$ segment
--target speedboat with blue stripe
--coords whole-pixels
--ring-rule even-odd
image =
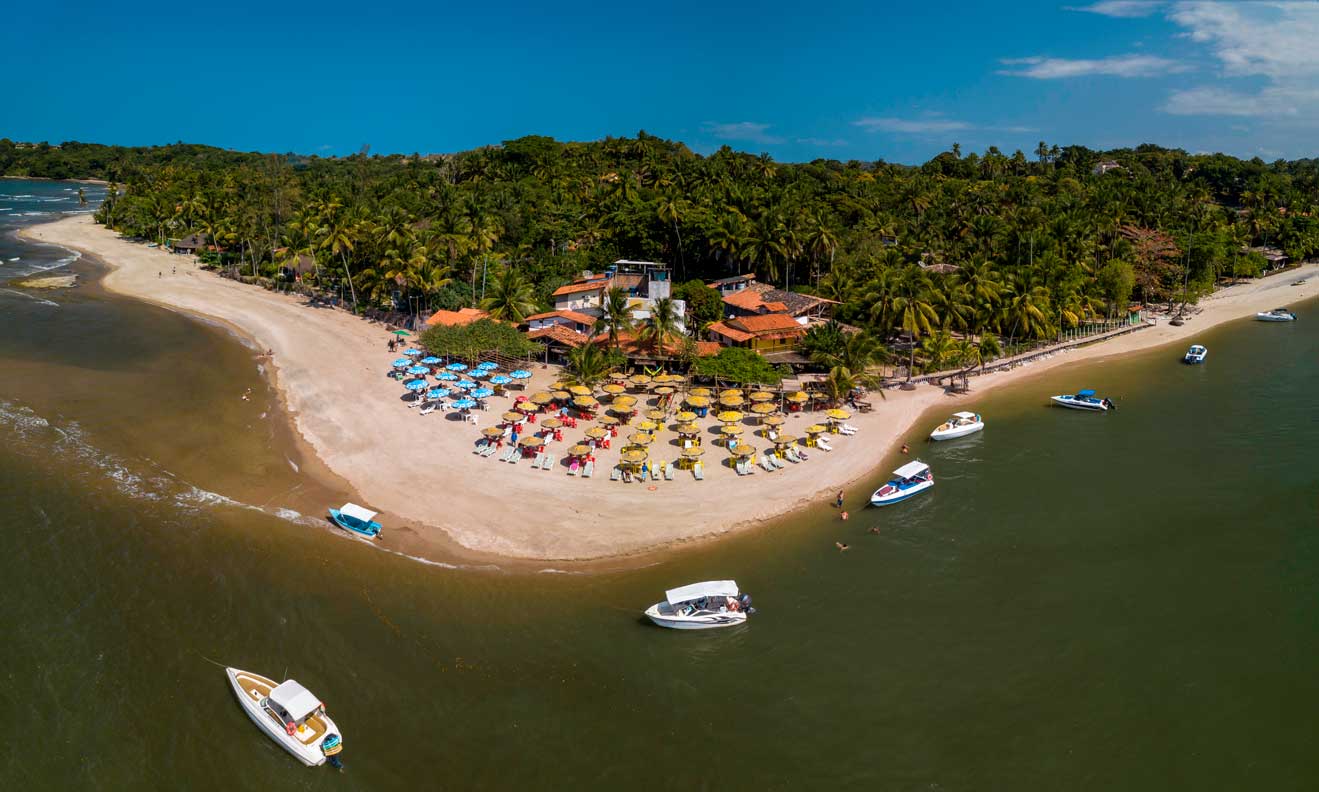
[[[914,461],[904,465],[893,472],[894,478],[872,494],[871,504],[875,506],[891,505],[908,499],[932,487],[934,483],[932,472],[927,464],[919,461]]]
[[[381,524],[373,520],[379,514],[352,503],[347,503],[338,509],[330,508],[329,513],[332,521],[337,525],[352,532],[371,538],[379,538],[382,528]]]
[[[1083,389],[1072,395],[1056,395],[1050,398],[1054,405],[1075,409],[1093,411],[1107,411],[1116,408],[1111,399],[1097,397],[1095,391],[1090,389]]]

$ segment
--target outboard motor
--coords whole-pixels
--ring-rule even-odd
[[[743,611],[749,615],[753,615],[756,611],[752,606],[752,599],[750,595],[743,593],[739,599]]]

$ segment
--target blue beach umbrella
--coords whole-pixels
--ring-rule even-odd
[[[414,348],[409,348],[404,350],[404,354],[410,356],[416,356],[424,354],[421,350]]]
[[[463,390],[471,390],[479,387],[477,382],[470,380],[463,380],[456,383],[456,387]]]
[[[427,383],[423,380],[414,380],[405,384],[405,388],[409,391],[417,392],[427,388]]]
[[[498,369],[498,364],[490,361],[479,363],[478,368],[486,371],[492,371]]]
[[[441,359],[435,356],[428,356],[421,359],[420,363],[427,365],[435,365],[441,363]]]
[[[456,401],[452,404],[455,408],[464,410],[473,408],[476,406],[476,402],[469,398],[465,398]]]
[[[481,387],[483,388],[477,388],[471,391],[469,395],[476,399],[484,399],[493,396],[493,390]]]
[[[464,364],[460,363],[452,363],[448,365],[447,364],[446,369],[453,372],[459,372],[466,371],[468,367]]]
[[[413,366],[408,368],[406,373],[413,375],[423,375],[429,374],[430,370],[424,366]]]
[[[393,361],[392,366],[396,368],[400,368],[405,367],[410,365],[412,361],[406,357],[402,357],[404,358],[399,358]]]
[[[533,375],[528,371],[519,369],[512,372],[508,375],[515,379],[528,379]]]
[[[452,372],[444,371],[435,375],[437,380],[446,381],[456,381],[459,377]]]
[[[429,399],[439,399],[448,397],[452,391],[447,388],[438,388],[432,388],[426,392],[426,397]]]
[[[496,374],[490,378],[490,383],[497,385],[505,385],[510,383],[511,379],[509,376],[501,374]]]

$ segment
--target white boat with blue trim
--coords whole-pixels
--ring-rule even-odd
[[[1107,411],[1115,408],[1114,404],[1110,399],[1097,396],[1093,389],[1083,389],[1074,394],[1055,395],[1051,397],[1051,402],[1055,405],[1075,409],[1091,411]]]
[[[250,719],[269,737],[307,766],[318,766],[328,761],[336,767],[342,766],[337,756],[342,750],[342,740],[338,727],[329,717],[319,699],[294,679],[276,684],[273,680],[251,672],[230,667],[225,669],[228,680],[240,704]]]
[[[696,583],[666,591],[664,601],[655,604],[646,609],[645,614],[656,625],[672,629],[695,630],[710,629],[734,626],[745,623],[749,615],[754,613],[749,595],[741,593],[735,581],[723,580]]]
[[[928,465],[917,460],[904,465],[893,472],[894,478],[873,493],[870,501],[873,506],[891,505],[908,499],[933,487],[934,483],[932,472]]]
[[[983,419],[979,414],[971,412],[957,412],[947,421],[931,432],[929,439],[933,441],[941,441],[959,438],[981,431],[984,427]]]
[[[382,528],[381,523],[374,521],[378,513],[352,503],[347,503],[338,509],[330,508],[329,513],[332,521],[337,525],[352,532],[371,538],[379,538]]]
[[[1259,321],[1274,322],[1285,322],[1296,321],[1297,317],[1294,313],[1286,308],[1280,307],[1268,311],[1256,313],[1256,318]]]
[[[1190,364],[1199,364],[1204,362],[1207,356],[1208,349],[1202,345],[1196,344],[1191,346],[1183,358],[1183,362]]]

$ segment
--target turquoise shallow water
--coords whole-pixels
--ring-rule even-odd
[[[1310,667],[1319,645],[1319,565],[1315,401],[1319,386],[1319,310],[1305,305],[1292,326],[1242,322],[1203,334],[1211,356],[1202,368],[1179,365],[1180,348],[1057,369],[976,402],[990,426],[982,436],[934,447],[911,441],[939,478],[930,495],[888,510],[863,509],[864,488],[849,493],[847,524],[826,505],[726,541],[676,552],[647,567],[588,575],[451,567],[390,556],[333,533],[311,514],[337,494],[296,471],[250,354],[221,331],[84,287],[49,295],[55,309],[18,296],[0,307],[0,509],[12,518],[0,537],[0,731],[0,784],[9,789],[512,788],[1217,789],[1312,789],[1319,781],[1319,756],[1310,743],[1319,690]],[[345,773],[304,769],[259,735],[239,710],[213,660],[300,679],[323,698],[345,732]],[[638,613],[668,586],[713,577],[736,577],[761,611],[744,630],[681,635],[644,625]],[[1118,400],[1118,412],[1100,416],[1046,408],[1047,395],[1089,386]]]

